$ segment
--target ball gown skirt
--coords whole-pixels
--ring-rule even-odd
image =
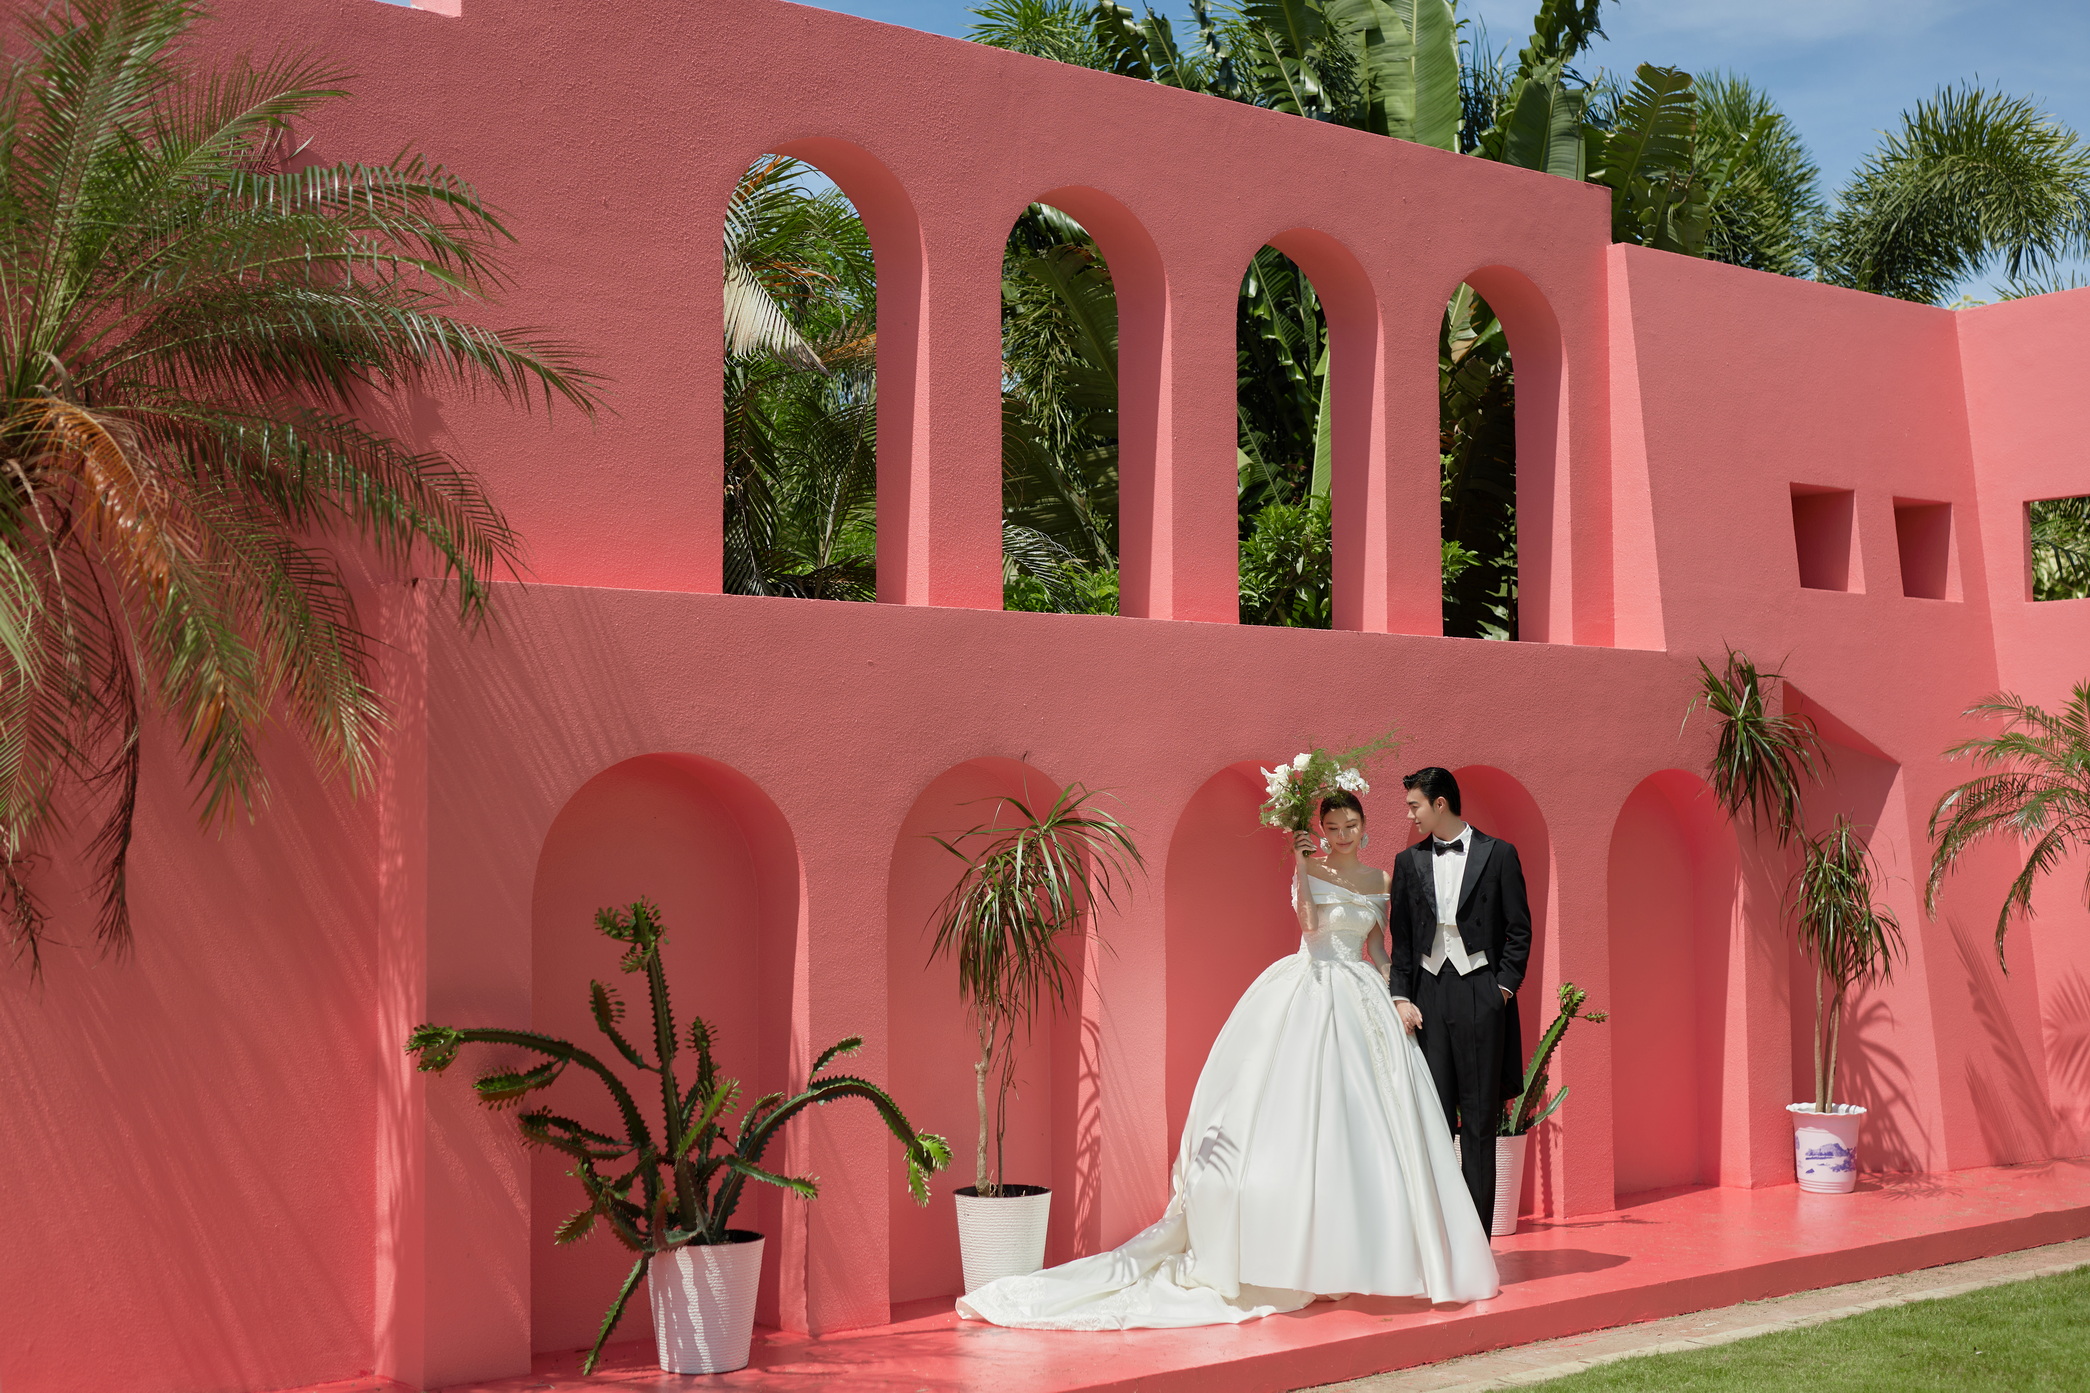
[[[1451,1137],[1421,1048],[1399,1023],[1376,952],[1386,901],[1309,875],[1315,922],[1295,953],[1266,968],[1240,1000],[1214,1043],[1195,1090],[1172,1175],[1172,1197],[1161,1219],[1115,1250],[985,1285],[957,1301],[960,1316],[1023,1328],[1093,1330],[1230,1324],[1303,1307],[1320,1295],[1369,1294],[1456,1303],[1492,1298],[1499,1290],[1494,1258],[1453,1153]]]

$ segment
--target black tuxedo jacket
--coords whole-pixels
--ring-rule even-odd
[[[1484,952],[1495,983],[1515,993],[1521,988],[1530,953],[1532,930],[1525,880],[1515,846],[1473,828],[1463,870],[1456,918],[1466,950]],[[1389,890],[1390,970],[1389,979],[1391,994],[1414,1001],[1422,973],[1421,963],[1435,941],[1437,918],[1434,852],[1426,839],[1397,856]],[[1504,1098],[1521,1089],[1523,1062],[1519,1014],[1513,1000],[1505,1013]]]

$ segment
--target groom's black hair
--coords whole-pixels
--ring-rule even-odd
[[[1420,769],[1403,777],[1402,782],[1403,789],[1423,792],[1426,802],[1433,803],[1439,798],[1444,799],[1450,812],[1455,815],[1462,815],[1460,790],[1455,777],[1448,769],[1433,766]]]

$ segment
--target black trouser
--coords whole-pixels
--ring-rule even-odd
[[[1421,973],[1416,1003],[1424,1021],[1418,1038],[1450,1127],[1461,1140],[1462,1170],[1485,1231],[1491,1228],[1495,1205],[1497,1133],[1502,1100],[1503,1011],[1508,1007],[1491,970],[1485,966],[1463,977],[1447,963],[1438,974]]]

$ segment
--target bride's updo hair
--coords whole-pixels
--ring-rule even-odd
[[[1355,812],[1362,823],[1365,819],[1364,809],[1356,795],[1346,790],[1338,790],[1323,797],[1319,803],[1319,816],[1324,819],[1333,811],[1345,809]]]

